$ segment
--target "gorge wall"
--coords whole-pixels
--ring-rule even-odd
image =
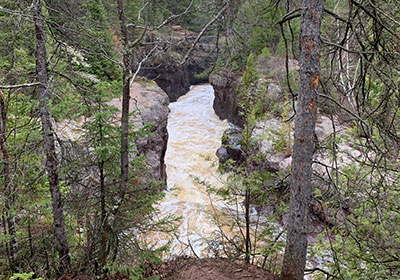
[[[163,181],[166,185],[166,167],[164,161],[168,139],[167,123],[169,111],[169,100],[167,94],[158,87],[156,83],[138,78],[139,82],[133,83],[131,87],[130,112],[136,112],[130,118],[130,122],[134,125],[134,129],[137,130],[149,124],[150,134],[139,137],[139,141],[135,143],[137,151],[131,155],[131,158],[139,154],[145,157],[146,166],[149,170],[147,179],[152,180]],[[85,168],[76,171],[76,177],[77,182],[81,180],[87,182],[83,185],[89,185],[98,184],[99,177],[95,162],[90,157],[90,152],[85,144],[84,133],[84,120],[79,121],[66,119],[58,121],[54,125],[58,140],[58,145],[60,152],[60,162],[67,160],[78,160],[84,163]],[[108,104],[117,108],[116,119],[120,119],[120,111],[122,107],[122,100],[119,98],[114,98]]]
[[[238,96],[239,92],[238,88],[240,84],[241,79],[240,75],[232,72],[228,70],[222,70],[217,73],[210,74],[210,82],[214,89],[214,94],[215,96],[213,106],[215,112],[220,119],[227,119],[229,122],[241,127],[243,124],[243,120],[239,113],[239,108],[238,104],[239,100]]]
[[[151,124],[149,128],[151,133],[150,135],[142,137],[137,145],[138,153],[144,155],[146,159],[146,163],[151,172],[149,174],[150,179],[166,181],[166,174],[164,160],[168,139],[167,123],[169,111],[169,102],[167,94],[157,86],[154,82],[146,81],[139,82],[134,82],[131,87],[130,113],[136,112],[131,118],[130,120],[136,130],[142,128],[146,125]],[[122,109],[122,101],[118,98],[114,98],[109,104],[114,106],[120,110]]]
[[[188,92],[191,85],[208,82],[208,73],[215,62],[217,55],[216,40],[216,36],[203,36],[194,47],[186,61],[184,61],[186,55],[194,43],[197,34],[193,32],[181,29],[177,30],[171,30],[171,35],[168,40],[157,48],[153,55],[145,62],[140,70],[139,75],[143,76],[154,81],[168,94],[170,102],[174,102],[181,96]],[[148,37],[146,41],[154,43],[154,38]]]
[[[222,119],[226,119],[230,122],[240,127],[243,125],[244,121],[240,113],[238,104],[239,86],[240,86],[243,73],[237,72],[233,72],[226,68],[213,72],[210,76],[209,81],[214,89],[215,98],[213,107],[217,115]],[[257,72],[260,76],[260,82],[265,85],[266,94],[266,98],[265,102],[283,102],[283,91],[281,85],[285,79],[286,71],[284,57],[262,57],[257,60],[256,67]],[[298,62],[291,58],[288,63],[289,71],[294,71],[298,69]]]

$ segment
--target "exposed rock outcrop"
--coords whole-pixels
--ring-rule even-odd
[[[230,71],[226,70],[227,71],[221,71],[218,73],[214,73],[210,75],[210,82],[214,89],[214,95],[215,95],[213,107],[215,112],[219,117],[221,119],[226,119],[230,122],[238,126],[243,126],[243,120],[239,113],[238,101],[238,93],[239,95],[238,87],[240,83],[240,76]]]
[[[145,76],[149,79],[154,80],[158,85],[161,88],[168,94],[169,99],[170,103],[175,101],[181,96],[188,92],[190,88],[190,77],[187,65],[180,67],[176,61],[172,61],[168,59],[163,60],[158,64],[147,64],[140,73],[141,75]]]
[[[154,82],[142,81],[139,83],[133,83],[131,88],[130,111],[136,113],[130,120],[134,125],[135,129],[143,128],[145,125],[152,124],[150,127],[151,134],[142,137],[137,145],[138,153],[145,156],[146,160],[146,164],[150,171],[147,179],[160,180],[166,182],[166,173],[164,161],[168,138],[167,123],[169,111],[169,102],[167,94],[160,89]],[[55,123],[55,128],[61,147],[64,157],[71,160],[78,157],[83,161],[87,161],[81,171],[76,171],[81,175],[76,175],[89,184],[95,184],[98,179],[98,172],[92,162],[92,158],[88,157],[90,150],[85,145],[85,139],[82,138],[84,131],[83,127],[84,121],[78,122],[71,120],[63,120]],[[121,110],[122,106],[122,102],[120,98],[116,98],[107,103]],[[117,119],[121,116],[117,113]]]
[[[208,82],[208,72],[214,63],[217,55],[215,46],[216,36],[203,36],[196,45],[185,63],[182,64],[185,56],[191,47],[197,35],[196,33],[179,29],[175,31],[173,28],[171,36],[166,39],[154,53],[151,58],[145,62],[139,74],[153,80],[168,94],[170,102],[174,102],[181,96],[188,92],[191,85]],[[145,39],[150,43],[155,39],[149,36]]]
[[[214,101],[214,109],[216,113],[221,119],[225,119],[234,124],[241,127],[244,123],[242,118],[239,113],[238,102],[239,89],[241,78],[241,73],[235,73],[226,69],[225,69],[212,73],[209,80],[214,89],[215,98]],[[285,78],[286,73],[284,57],[260,57],[257,62],[256,69],[258,73],[262,76],[267,86],[267,100],[264,102],[278,102],[282,100],[282,95],[283,91],[281,85]],[[290,59],[289,62],[289,71],[296,71],[298,68],[298,61]]]
[[[137,122],[142,125],[153,123],[154,125],[150,128],[152,135],[148,136],[139,147],[139,151],[146,155],[146,162],[153,172],[152,173],[153,179],[166,181],[167,177],[164,159],[167,147],[168,137],[167,125],[169,110],[168,106],[169,104],[169,100],[167,94],[155,85],[143,87],[138,84],[136,88],[134,83],[132,95],[132,99],[137,98],[137,108],[139,111]],[[139,102],[140,99],[144,102]]]
[[[169,100],[167,94],[163,91],[153,82],[144,82],[138,83],[134,82],[131,88],[130,112],[136,112],[135,116],[131,116],[131,121],[134,125],[135,129],[139,129],[148,124],[152,124],[150,127],[151,135],[143,137],[138,144],[138,152],[145,155],[147,166],[151,171],[149,175],[152,179],[166,181],[166,173],[164,161],[168,138],[167,123],[169,111]],[[122,103],[120,99],[114,99],[109,103],[121,110],[122,108]]]
[[[238,128],[232,127],[225,130],[222,139],[222,143],[221,147],[217,150],[216,154],[219,159],[219,163],[222,164],[226,163],[229,159],[233,159],[235,161],[239,162],[243,159],[243,154],[241,148],[241,142],[243,138],[241,132],[242,131]]]

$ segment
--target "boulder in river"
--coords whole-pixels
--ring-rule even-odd
[[[223,164],[230,159],[234,160],[236,162],[240,162],[243,158],[243,153],[241,149],[241,142],[243,139],[240,128],[232,127],[225,130],[222,139],[222,146],[217,150],[216,154],[219,159],[219,164]]]

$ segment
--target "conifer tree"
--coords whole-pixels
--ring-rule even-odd
[[[53,217],[54,234],[56,242],[56,247],[59,254],[60,264],[60,271],[65,271],[70,265],[69,246],[67,240],[64,219],[63,203],[60,190],[58,171],[58,165],[56,153],[54,133],[49,108],[49,100],[51,96],[51,89],[49,83],[47,64],[47,56],[46,37],[44,21],[44,17],[42,13],[42,9],[41,0],[34,0],[34,18],[36,37],[36,65],[37,81],[40,83],[38,87],[38,93],[40,112],[41,117],[44,143],[44,148],[46,156],[46,170],[48,174],[50,193],[51,193]]]

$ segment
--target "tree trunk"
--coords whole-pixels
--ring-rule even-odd
[[[119,15],[120,23],[120,27],[123,44],[123,92],[122,101],[121,124],[121,163],[121,198],[121,203],[128,183],[129,177],[129,144],[128,140],[129,130],[129,112],[130,90],[130,69],[129,46],[128,33],[126,25],[126,20],[124,10],[123,0],[117,0]]]
[[[251,247],[250,230],[250,192],[249,188],[248,183],[246,183],[245,198],[245,221],[246,225],[245,240],[245,252],[246,250],[245,262],[248,264],[250,264]]]
[[[53,222],[54,232],[56,243],[56,248],[59,254],[60,262],[60,268],[61,272],[70,266],[69,249],[66,236],[64,221],[64,215],[62,207],[62,201],[59,184],[57,169],[57,164],[55,142],[51,120],[48,105],[48,100],[51,96],[49,86],[47,68],[47,55],[45,34],[44,19],[41,9],[41,0],[34,0],[34,18],[36,37],[36,64],[37,80],[40,84],[38,87],[39,102],[44,142],[44,149],[46,157],[46,161],[45,165],[48,176],[52,203]]]
[[[107,254],[108,232],[107,218],[106,211],[106,197],[104,167],[104,161],[101,160],[99,163],[100,179],[100,193],[101,215],[101,231],[100,258],[99,256],[100,261],[100,265],[103,273],[103,270],[106,264],[107,258]],[[100,126],[100,133],[102,136],[102,129]]]
[[[6,103],[4,94],[0,91],[0,147],[3,157],[3,175],[5,203],[4,204],[4,214],[6,218],[8,230],[5,231],[10,235],[10,240],[7,245],[9,249],[8,251],[9,257],[8,255],[9,263],[10,267],[13,272],[17,272],[16,261],[17,245],[16,230],[15,215],[11,213],[14,207],[15,197],[13,186],[11,182],[10,171],[10,167],[9,156],[7,148],[6,136],[7,114]],[[6,228],[6,225],[3,226]]]
[[[291,185],[290,208],[286,246],[281,277],[281,279],[299,280],[303,279],[306,260],[307,250],[308,218],[309,206],[313,191],[311,186],[312,166],[312,161],[314,149],[314,134],[317,111],[317,102],[320,71],[319,56],[320,58],[320,29],[323,7],[323,0],[303,0],[303,5],[301,17],[301,23],[300,44],[301,48],[300,57],[300,74],[299,97],[296,109],[295,130],[293,152],[291,179]]]

